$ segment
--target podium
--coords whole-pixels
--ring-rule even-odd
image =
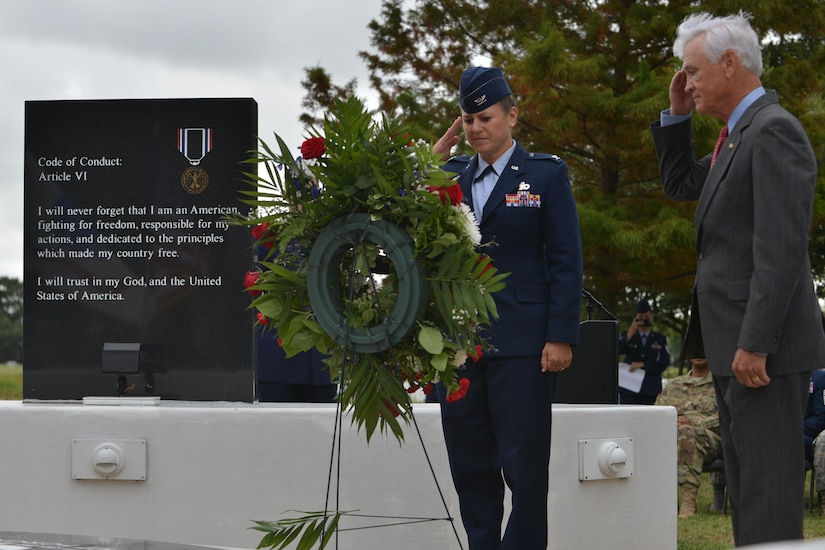
[[[557,375],[554,403],[581,404],[618,404],[618,344],[619,324],[618,320],[587,320],[580,323],[579,345],[574,347],[571,366]]]

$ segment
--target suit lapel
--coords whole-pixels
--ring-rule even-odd
[[[733,131],[728,137],[719,154],[714,167],[710,170],[698,202],[695,217],[695,223],[697,230],[697,241],[701,235],[701,224],[722,180],[722,176],[726,173],[735,156],[736,151],[742,140],[742,134],[751,124],[756,114],[764,107],[778,101],[775,91],[769,91],[748,108],[737,123]]]
[[[701,227],[701,223],[717,190],[723,175],[726,171],[733,154],[719,154],[715,166],[709,172],[698,202],[695,217],[695,223],[697,230]],[[725,148],[730,143],[738,142],[741,133],[741,129],[738,124],[737,127],[725,143]]]

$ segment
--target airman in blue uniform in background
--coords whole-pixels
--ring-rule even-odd
[[[808,399],[804,419],[805,458],[812,462],[816,485],[823,514],[825,517],[825,370],[815,368],[812,372]]]
[[[331,382],[329,370],[323,362],[324,356],[314,348],[310,351],[299,353],[287,359],[284,351],[278,343],[277,331],[256,327],[258,368],[257,373],[257,399],[261,402],[309,402],[313,403],[334,402],[337,394],[338,385]]]
[[[620,335],[618,346],[618,354],[625,354],[624,362],[630,365],[631,371],[644,369],[644,377],[640,390],[637,392],[619,387],[620,404],[644,404],[651,405],[655,403],[657,397],[662,390],[662,374],[670,364],[671,358],[668,347],[666,335],[651,330],[654,318],[650,304],[645,300],[640,300],[636,307],[636,313],[630,327],[627,332]]]
[[[255,329],[257,363],[256,380],[256,397],[259,402],[309,402],[314,403],[335,402],[339,386],[330,379],[330,372],[323,361],[325,357],[315,348],[307,352],[301,352],[288,359],[280,345],[277,330],[256,325]],[[271,259],[275,257],[266,247],[260,246],[256,252],[256,260]]]

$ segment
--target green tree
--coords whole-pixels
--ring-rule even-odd
[[[301,84],[307,92],[302,102],[303,112],[298,119],[307,127],[323,128],[323,114],[333,104],[336,99],[347,99],[355,94],[356,79],[352,79],[343,86],[338,86],[333,83],[332,78],[322,67],[316,66],[304,69],[305,77]]]
[[[825,100],[823,95],[825,56],[825,4],[820,0],[804,0],[792,6],[783,0],[679,0],[638,2],[631,0],[479,0],[384,0],[380,18],[369,23],[373,51],[361,53],[369,68],[372,87],[378,90],[381,110],[402,114],[422,138],[437,139],[458,113],[457,90],[462,69],[473,64],[502,65],[519,100],[520,120],[515,136],[529,149],[557,153],[568,162],[581,220],[585,259],[585,285],[622,319],[628,317],[638,296],[658,297],[657,321],[670,317],[682,324],[695,269],[693,203],[674,203],[663,196],[648,126],[668,104],[667,89],[673,73],[681,64],[670,51],[678,22],[694,10],[725,14],[742,9],[754,14],[754,25],[765,43],[765,87],[778,89],[782,103],[799,117],[808,130],[821,164],[825,166]],[[698,115],[694,120],[698,152],[711,150],[720,122]],[[811,241],[815,275],[825,276],[825,234],[823,230]],[[825,176],[821,175],[815,214],[815,229],[825,229]]]
[[[23,282],[17,279],[6,277],[0,277],[0,361],[21,360],[21,355],[23,340]]]

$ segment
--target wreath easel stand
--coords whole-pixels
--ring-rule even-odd
[[[321,327],[345,350],[341,366],[341,381],[347,380],[345,373],[348,349],[359,353],[377,353],[390,348],[407,336],[427,307],[428,289],[423,270],[415,258],[413,241],[404,230],[385,220],[372,221],[367,214],[356,213],[333,220],[319,235],[309,255],[307,278],[307,290],[312,308]],[[355,328],[350,326],[356,272],[354,253],[349,268],[348,307],[345,313],[339,269],[347,252],[361,246],[366,242],[374,243],[383,251],[394,269],[398,280],[398,297],[394,308],[377,327]],[[410,416],[446,514],[445,518],[366,515],[340,512],[341,451],[343,424],[343,412],[339,401],[336,411],[329,466],[324,516],[328,518],[332,486],[333,466],[336,470],[335,502],[336,518],[330,525],[323,521],[318,537],[322,540],[320,548],[324,547],[332,534],[327,530],[331,527],[335,534],[337,549],[339,532],[349,530],[338,528],[338,520],[341,515],[393,520],[393,523],[371,526],[369,528],[435,521],[449,521],[459,546],[463,550],[454,519],[450,516],[448,507],[411,406]],[[368,282],[375,292],[375,273],[369,272]]]

